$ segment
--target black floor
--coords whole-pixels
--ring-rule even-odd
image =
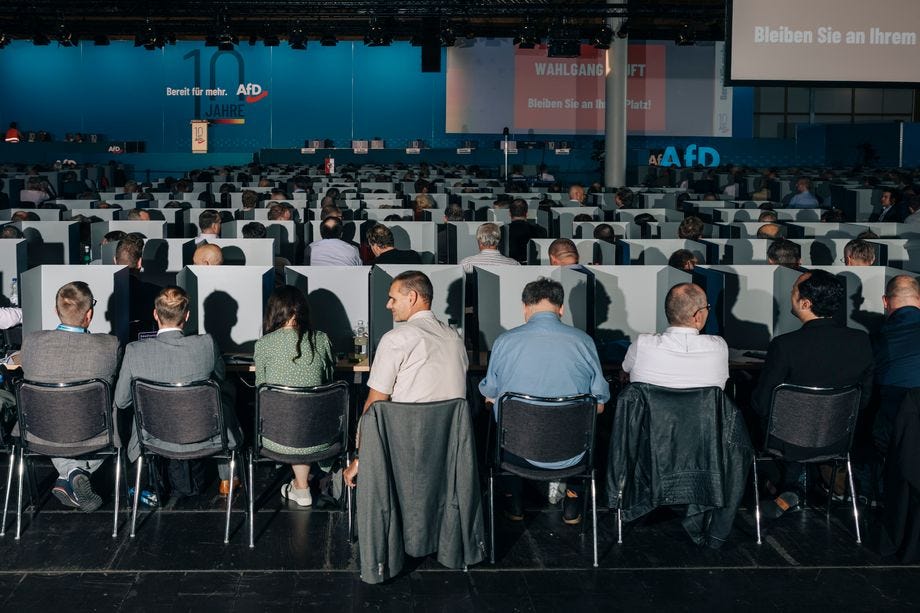
[[[338,511],[289,507],[276,493],[283,474],[263,469],[257,490],[265,494],[256,521],[256,548],[250,550],[242,496],[235,501],[230,545],[223,545],[223,500],[215,492],[169,504],[155,512],[143,511],[135,539],[129,539],[128,512],[121,513],[118,538],[112,538],[112,503],[91,515],[64,509],[47,492],[52,477],[45,472],[39,514],[24,516],[21,541],[14,540],[14,515],[7,519],[7,535],[0,540],[0,611],[254,611],[277,610],[366,611],[545,611],[634,610],[677,611],[857,610],[920,611],[920,567],[902,566],[879,558],[871,547],[871,529],[878,517],[863,512],[864,546],[856,545],[849,506],[840,505],[827,522],[822,508],[811,509],[764,525],[764,544],[755,545],[753,519],[746,507],[739,513],[732,539],[721,552],[699,549],[687,539],[676,516],[663,512],[625,528],[623,545],[616,544],[616,517],[603,511],[599,516],[600,569],[591,568],[591,534],[562,524],[560,510],[536,503],[522,523],[498,522],[498,564],[483,563],[465,573],[442,568],[434,559],[412,560],[405,574],[382,586],[362,584],[357,571],[357,545],[348,545],[345,515]]]

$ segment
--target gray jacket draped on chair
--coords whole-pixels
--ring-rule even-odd
[[[746,426],[738,408],[718,387],[675,389],[635,383],[627,386],[618,398],[611,437],[607,482],[610,508],[621,509],[624,521],[634,520],[660,506],[688,505],[683,525],[695,543],[719,548],[728,537],[742,496],[753,452]]]
[[[368,583],[379,583],[397,575],[403,567],[404,555],[421,557],[437,551],[439,563],[451,568],[460,568],[477,563],[485,557],[485,543],[475,447],[468,408],[465,400],[418,404],[377,402],[362,417],[360,427],[360,471],[356,493],[358,533],[362,580]]]

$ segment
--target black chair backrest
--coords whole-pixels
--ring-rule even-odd
[[[795,450],[796,459],[802,461],[808,459],[809,450],[815,450],[815,460],[842,455],[849,450],[854,433],[860,402],[860,390],[858,385],[835,388],[817,388],[782,384],[774,388],[766,436],[765,449],[769,451],[779,451],[788,456],[790,447]]]
[[[220,402],[220,387],[212,379],[182,384],[165,384],[137,378],[132,384],[133,402],[139,438],[142,445],[156,450],[158,441],[181,445],[196,443],[219,438],[226,444],[226,432],[224,428]]]
[[[331,443],[346,443],[348,430],[349,392],[347,383],[340,381],[328,385],[302,388],[264,384],[259,387],[256,394],[256,442],[257,450],[261,449],[263,437],[277,444],[293,448],[309,448]]]
[[[111,446],[113,438],[111,393],[109,384],[99,378],[71,383],[42,383],[25,380],[20,381],[16,389],[20,434],[23,447],[27,451],[62,457],[72,457],[90,453]]]
[[[566,460],[588,451],[586,462],[591,464],[596,416],[596,399],[590,395],[583,395],[561,398],[534,397],[520,394],[506,393],[498,399],[498,443],[496,447],[496,464],[500,464],[502,450],[532,461],[549,463]]]

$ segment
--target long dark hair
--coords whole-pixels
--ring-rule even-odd
[[[283,327],[293,316],[294,320],[294,329],[298,332],[297,350],[292,362],[302,357],[302,342],[306,335],[311,351],[311,364],[316,353],[315,340],[316,333],[311,324],[309,304],[306,297],[300,289],[292,286],[282,286],[274,290],[269,298],[264,317],[263,328],[264,335],[273,332]]]

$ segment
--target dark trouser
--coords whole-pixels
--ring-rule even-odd
[[[523,483],[523,478],[516,476],[510,475],[503,478],[503,488],[507,494],[517,496],[521,495]],[[523,458],[507,452],[503,452],[502,457],[504,462],[521,468],[534,469],[534,465]],[[565,481],[567,489],[580,496],[584,493],[584,480],[580,479],[570,479]]]

